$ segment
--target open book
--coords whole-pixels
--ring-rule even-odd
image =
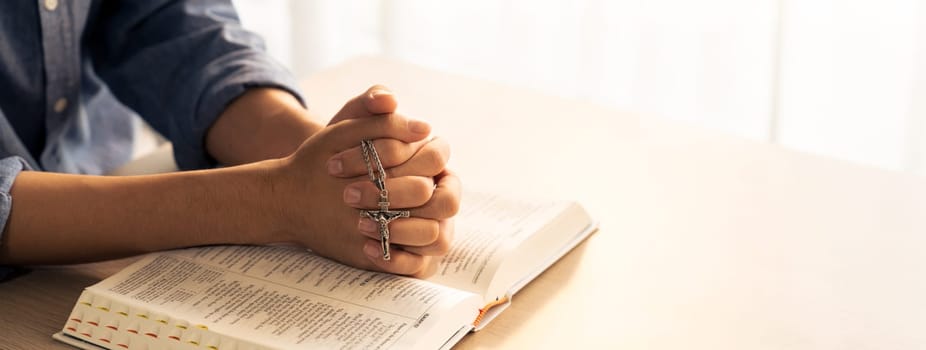
[[[85,349],[189,349],[222,350],[318,348],[432,349],[451,347],[468,333],[482,328],[508,306],[514,294],[598,228],[583,207],[573,202],[529,202],[490,195],[466,193],[457,220],[454,247],[442,261],[436,274],[425,280],[367,271],[348,267],[298,248],[281,246],[214,246],[153,253],[83,291],[57,339]]]

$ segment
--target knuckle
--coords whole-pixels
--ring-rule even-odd
[[[449,253],[451,249],[451,243],[450,239],[449,234],[439,234],[438,238],[432,245],[434,253],[439,256],[443,256]]]
[[[449,160],[451,156],[451,148],[449,144],[445,138],[437,137],[429,143],[440,155],[443,160],[443,164],[446,165]]]
[[[427,157],[428,161],[428,165],[433,169],[437,170],[441,170],[446,166],[448,159],[444,157],[443,153],[436,149],[432,148],[428,148]]]
[[[387,126],[388,130],[390,131],[390,135],[399,136],[407,134],[408,130],[408,121],[403,117],[394,113],[385,116],[384,118],[374,118],[377,119],[381,119]]]
[[[412,190],[415,194],[415,206],[422,205],[426,203],[431,199],[433,190],[433,181],[430,180],[430,178],[420,177],[415,177],[412,183]]]
[[[399,165],[405,162],[406,159],[404,143],[393,139],[380,140],[381,143],[378,147],[379,152],[378,152],[385,167],[391,167]]]
[[[364,126],[364,130],[368,130],[370,135],[366,135],[367,138],[389,138],[400,134],[404,128],[404,126],[394,114],[390,114],[371,118],[363,118],[353,119],[353,121]],[[370,137],[373,135],[377,135],[374,137]]]
[[[428,224],[427,228],[423,231],[422,238],[424,245],[430,245],[435,243],[441,238],[441,234],[439,224],[436,220],[428,220]]]
[[[439,260],[437,259],[433,259],[429,257],[425,257],[425,261],[422,270],[415,274],[415,277],[421,278],[425,278],[429,277],[433,275],[437,272]]]
[[[438,205],[436,205],[438,213],[441,217],[450,217],[454,216],[459,212],[460,208],[460,202],[458,197],[448,194],[440,196],[437,202]]]
[[[434,183],[432,178],[428,177],[416,176],[418,177],[414,177],[414,183],[416,187],[415,189],[426,193],[430,194],[433,190]]]
[[[450,216],[454,216],[458,214],[460,210],[461,206],[460,205],[460,201],[458,197],[454,197],[450,200],[451,204],[450,207],[448,211],[448,212]]]

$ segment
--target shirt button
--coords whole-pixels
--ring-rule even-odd
[[[50,11],[54,11],[58,6],[58,0],[44,0],[44,5],[46,9]]]
[[[54,107],[54,111],[58,113],[60,113],[64,111],[67,107],[68,106],[68,102],[66,98],[60,98],[55,102]],[[53,1],[55,0],[50,0]]]

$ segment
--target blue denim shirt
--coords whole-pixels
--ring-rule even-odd
[[[270,86],[284,89],[299,97],[294,78],[264,52],[262,41],[258,36],[242,28],[230,1],[208,0],[171,1],[166,0],[0,0],[0,231],[6,226],[13,200],[9,193],[17,175],[24,169],[87,174],[103,174],[126,162],[132,153],[133,136],[132,119],[140,116],[173,142],[175,158],[180,169],[213,167],[214,161],[204,149],[205,132],[229,102],[252,86]],[[0,278],[9,270],[0,269]]]

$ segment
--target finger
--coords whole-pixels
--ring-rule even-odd
[[[406,177],[392,178],[387,179],[385,184],[388,191],[389,206],[393,208],[409,208],[422,206],[429,202],[435,189],[433,177],[407,176]],[[343,200],[349,206],[360,209],[374,209],[379,207],[380,191],[371,181],[359,181],[347,185],[343,193]]]
[[[423,246],[403,245],[403,249],[408,252],[425,256],[443,256],[449,253],[451,248],[455,231],[454,220],[451,218],[436,221],[438,233],[432,242]],[[402,235],[404,231],[400,230],[400,227],[396,227],[396,235]],[[403,220],[398,220],[393,223],[397,223]],[[390,239],[394,238],[390,233]]]
[[[379,240],[370,239],[365,241],[362,249],[367,258],[378,268],[383,271],[396,274],[409,275],[415,274],[421,271],[425,266],[427,259],[423,256],[397,249],[390,249],[391,260],[384,260]]]
[[[412,215],[416,217],[435,219],[443,219],[451,217],[458,213],[460,206],[461,190],[462,186],[458,177],[452,171],[446,170],[436,178],[437,184],[429,201],[425,204],[419,207],[410,209]]]
[[[431,276],[435,274],[438,270],[441,259],[429,256],[423,256],[424,265],[420,271],[413,274],[410,276],[417,278],[423,279]]]
[[[388,175],[397,177],[402,176],[436,176],[442,173],[445,169],[450,157],[450,145],[444,138],[436,137],[422,147],[409,159],[405,162],[394,167],[386,169]]]
[[[428,144],[427,140],[408,143],[393,139],[375,139],[373,143],[383,167],[387,169],[387,175],[390,177],[397,176],[388,169],[406,162],[413,156],[423,147]],[[362,149],[359,145],[334,155],[326,163],[329,175],[345,178],[358,176],[368,173],[366,162],[363,157]],[[432,176],[435,174],[416,174],[426,176]]]
[[[409,143],[419,141],[427,138],[431,130],[430,125],[423,121],[412,119],[396,114],[390,114],[374,118],[365,118],[345,120],[322,130],[320,133],[325,133],[325,145],[331,150],[341,151],[358,146],[363,139],[371,139],[390,138]]]
[[[391,90],[384,86],[377,84],[368,89],[365,95],[362,95],[363,105],[365,108],[365,112],[375,115],[380,114],[394,113],[397,108],[397,101]]]
[[[329,125],[337,123],[343,120],[367,117],[396,112],[397,104],[395,97],[389,89],[382,85],[373,85],[363,93],[348,101],[332,119],[329,123]]]
[[[390,243],[405,246],[418,246],[420,247],[433,245],[439,238],[441,232],[439,220],[416,218],[403,218],[397,219],[388,224],[390,233]],[[368,218],[361,218],[358,223],[358,230],[364,235],[372,239],[379,239],[380,236],[378,223]]]

